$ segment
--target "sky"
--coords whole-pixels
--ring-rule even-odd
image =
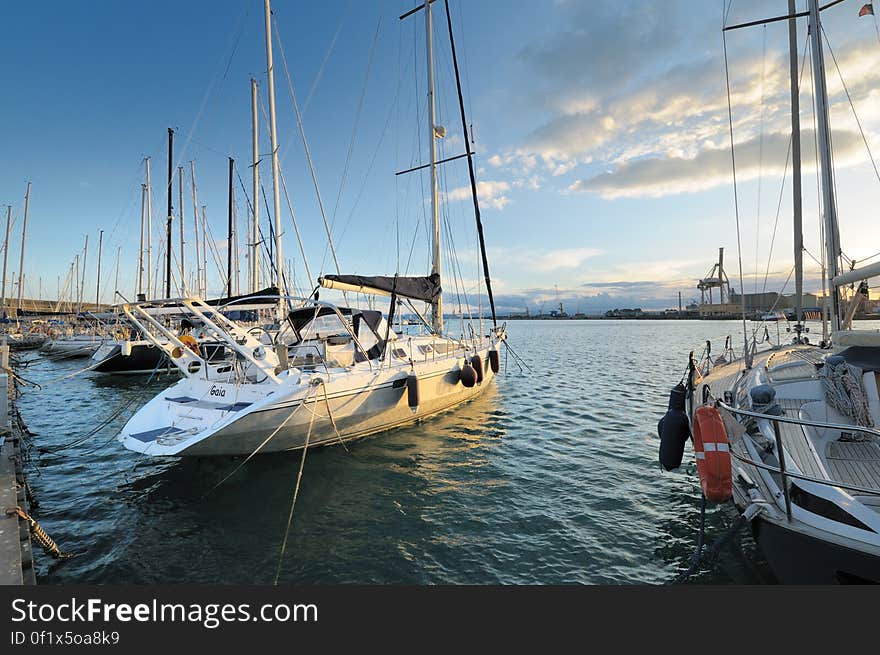
[[[745,291],[793,291],[788,39],[785,22],[726,33],[737,182],[734,196],[722,30],[724,1],[570,0],[450,0],[493,285],[501,311],[548,311],[562,301],[567,311],[599,312],[616,307],[668,308],[700,296],[696,286],[724,246],[727,274],[739,289],[737,218]],[[183,166],[187,279],[195,262],[190,161],[195,171],[197,205],[204,204],[218,261],[208,260],[208,296],[222,295],[225,262],[229,156],[235,158],[236,215],[242,254],[251,188],[250,78],[260,87],[261,228],[267,237],[272,203],[263,4],[258,0],[119,2],[2,3],[0,21],[6,28],[0,49],[0,209],[13,206],[8,273],[17,277],[26,181],[32,182],[25,259],[25,297],[70,295],[72,264],[89,237],[83,296],[95,299],[98,231],[103,230],[101,301],[112,301],[115,286],[128,299],[135,294],[145,156],[151,158],[154,270],[166,211],[167,128],[174,128],[175,269],[179,212],[176,167]],[[394,174],[427,162],[425,22],[422,14],[399,20],[414,0],[276,2],[275,89],[281,168],[303,249],[282,192],[283,251],[297,287],[308,294],[320,272],[367,274],[423,274],[429,268],[429,184],[426,172]],[[842,247],[849,258],[866,259],[880,252],[880,176],[871,161],[880,154],[880,32],[873,17],[857,18],[862,1],[848,0],[823,13]],[[466,163],[461,159],[439,166],[446,305],[478,303],[478,250]],[[801,85],[806,291],[820,290],[820,252],[810,62],[805,62]],[[433,11],[437,121],[446,128],[437,157],[451,157],[465,152],[442,1]],[[733,0],[726,22],[733,24],[786,13],[786,0]],[[807,24],[798,22],[800,65],[804,63]],[[304,129],[298,127],[291,91],[295,94]],[[333,236],[336,259],[327,247],[327,228]]]

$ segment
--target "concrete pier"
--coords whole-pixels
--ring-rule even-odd
[[[20,453],[20,432],[11,417],[9,392],[11,382],[6,371],[8,367],[8,347],[4,345],[0,348],[0,358],[2,365],[0,372],[0,439],[3,443],[0,447],[0,585],[19,585],[36,583],[29,527],[27,522],[20,520],[16,514],[7,515],[6,510],[18,506],[27,509],[23,474]]]

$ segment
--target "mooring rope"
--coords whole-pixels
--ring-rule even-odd
[[[306,457],[315,417],[317,412],[313,409],[304,445],[290,509],[286,528],[279,556],[278,564],[273,585],[277,586],[281,571],[289,534],[299,490]],[[323,379],[320,383],[323,384]]]
[[[66,552],[62,552],[56,543],[32,517],[19,506],[6,508],[6,516],[16,515],[29,524],[34,540],[42,549],[48,555],[59,560],[65,560],[73,557],[78,553]]]

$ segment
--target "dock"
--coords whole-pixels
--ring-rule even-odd
[[[14,513],[6,513],[9,508],[26,507],[25,483],[21,453],[21,431],[17,421],[13,420],[11,393],[14,384],[9,375],[9,349],[5,345],[0,348],[0,358],[2,362],[0,373],[0,394],[0,456],[0,585],[35,585],[36,580],[29,525]]]

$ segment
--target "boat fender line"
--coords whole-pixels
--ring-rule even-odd
[[[35,519],[30,516],[19,506],[6,508],[6,516],[16,515],[29,524],[31,532],[35,542],[41,547],[44,553],[58,560],[64,560],[72,558],[79,553],[67,552],[62,552],[56,543],[44,530]]]
[[[418,376],[411,372],[406,379],[407,394],[408,400],[408,405],[412,412],[416,413],[420,404],[419,383]]]
[[[483,383],[484,377],[484,368],[482,360],[479,354],[475,353],[471,358],[471,364],[476,374],[476,383],[479,385]]]
[[[757,503],[750,504],[733,522],[709,547],[704,549],[705,531],[705,519],[706,499],[704,495],[701,500],[701,509],[700,524],[696,548],[692,556],[689,568],[681,573],[671,583],[677,584],[685,581],[698,571],[701,563],[705,561],[711,562],[726,543],[763,511],[763,507]]]
[[[658,435],[660,439],[659,456],[659,462],[666,471],[677,469],[681,464],[683,456],[685,443],[691,435],[690,426],[685,409],[686,387],[679,382],[670,392],[668,410],[658,423]]]
[[[493,374],[498,374],[500,367],[500,359],[499,352],[495,349],[493,349],[488,352],[488,358],[490,365]]]
[[[721,503],[732,498],[732,473],[731,458],[727,431],[720,413],[716,406],[702,405],[695,410],[693,421],[693,442],[697,468],[703,494],[709,501]]]
[[[460,381],[464,387],[469,388],[473,387],[477,382],[477,374],[470,362],[465,361],[461,368],[459,377]]]

